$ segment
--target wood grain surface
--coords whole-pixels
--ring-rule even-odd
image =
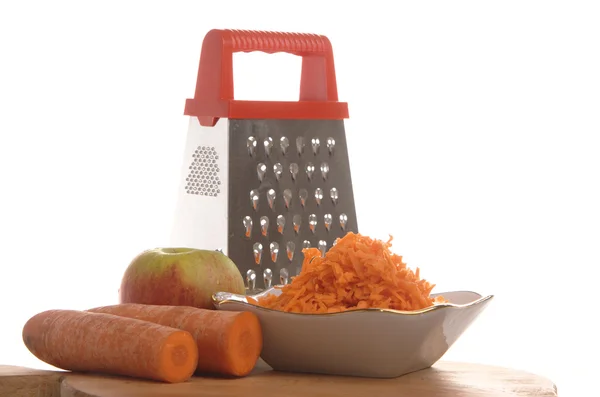
[[[454,397],[557,396],[556,387],[551,381],[531,373],[499,367],[455,362],[439,362],[431,368],[393,379],[373,379],[286,373],[273,371],[260,361],[254,372],[249,377],[234,379],[195,377],[186,383],[168,384],[120,377],[45,371],[16,367],[0,366],[0,397],[8,396],[23,397],[33,396],[41,397],[223,397],[259,395],[263,397],[329,397],[333,396],[358,397],[414,396],[425,397]]]
[[[0,396],[21,397],[60,397],[60,389],[62,378],[69,372],[39,370],[12,366],[4,366],[0,365]]]

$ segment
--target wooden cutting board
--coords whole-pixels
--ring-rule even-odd
[[[166,384],[120,377],[76,374],[67,372],[55,372],[0,365],[0,397],[173,397],[231,397],[235,396],[288,397],[326,396],[363,397],[411,396],[428,397],[458,397],[557,396],[556,387],[551,381],[531,373],[493,366],[452,362],[439,362],[434,367],[393,379],[373,379],[285,373],[273,371],[265,364],[260,361],[254,372],[248,377],[237,379],[227,379],[196,377],[187,382],[178,384]]]

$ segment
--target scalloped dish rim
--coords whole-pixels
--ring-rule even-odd
[[[255,305],[247,302],[246,297],[256,298],[254,297],[267,295],[282,286],[276,285],[255,295],[244,295],[225,292],[216,292],[211,297],[212,303],[216,309],[223,305],[234,303],[254,308],[259,311],[280,313],[281,315],[312,316],[340,316],[364,312],[385,313],[400,315],[417,315],[431,312],[442,309],[458,309],[478,305],[495,297],[492,294],[484,296],[477,292],[465,290],[455,291],[449,291],[432,294],[433,296],[437,296],[452,293],[468,293],[477,295],[479,298],[471,302],[463,304],[449,303],[435,303],[431,306],[413,311],[409,311],[381,308],[370,308],[349,310],[344,312],[326,313],[309,313],[287,312]],[[217,298],[221,294],[229,296],[226,298]]]

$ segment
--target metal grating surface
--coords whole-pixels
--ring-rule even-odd
[[[229,135],[230,166],[229,171],[229,221],[228,254],[237,265],[245,279],[249,290],[263,289],[275,284],[284,284],[300,271],[303,258],[302,249],[309,246],[318,247],[323,253],[334,244],[335,240],[350,231],[358,232],[343,120],[230,120]]]

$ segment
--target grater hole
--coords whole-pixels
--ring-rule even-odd
[[[286,268],[282,268],[280,271],[280,284],[284,285],[288,284],[289,277],[289,273],[287,269]]]
[[[318,222],[317,220],[317,216],[314,214],[310,214],[308,218],[308,222],[310,231],[314,234],[316,231],[316,227]]]
[[[276,219],[277,229],[277,231],[281,234],[285,233],[284,232],[285,226],[286,221],[284,216],[282,215],[278,215]]]
[[[339,195],[337,188],[334,187],[330,189],[330,197],[333,204],[335,205],[338,203]]]
[[[292,180],[296,180],[297,175],[299,171],[299,167],[297,163],[291,163],[289,167],[290,172]]]
[[[346,214],[345,213],[343,213],[339,215],[340,226],[343,231],[347,230],[346,229],[347,223],[348,222],[348,218]]]
[[[274,189],[269,189],[267,193],[267,199],[270,209],[274,210],[274,205],[276,197],[276,193]]]
[[[315,155],[317,155],[319,151],[320,145],[320,141],[318,138],[314,138],[311,140],[311,144],[314,156]]]
[[[283,172],[283,167],[280,162],[273,165],[273,170],[277,180],[279,181]]]
[[[256,152],[257,143],[256,139],[252,136],[249,136],[247,140],[247,146],[248,152],[250,156],[254,156]]]
[[[321,253],[322,256],[326,256],[325,255],[327,248],[327,244],[325,240],[319,240],[318,244],[318,248]]]
[[[307,176],[309,180],[312,179],[315,169],[315,167],[313,163],[310,162],[306,164],[305,169]]]
[[[282,196],[283,194],[284,203],[286,208],[289,209],[292,203],[292,199],[293,195],[291,190],[289,189],[284,189]]]
[[[218,157],[215,147],[202,146],[198,146],[192,155],[192,164],[188,167],[190,171],[187,176],[185,189],[186,193],[204,196],[217,197],[220,192],[219,186],[221,183],[218,175],[219,169],[215,162]]]
[[[305,143],[304,142],[304,138],[300,136],[296,138],[296,147],[298,155],[302,155],[302,154],[304,150]]]
[[[327,231],[329,232],[331,228],[332,222],[333,224],[333,219],[332,215],[328,213],[324,215],[324,225]]]
[[[286,253],[289,261],[291,262],[293,259],[295,251],[295,244],[293,241],[289,241],[286,245]]]
[[[315,191],[314,196],[318,207],[320,205],[324,195],[323,190],[320,188],[316,188]]]
[[[326,139],[326,145],[330,154],[333,154],[335,146],[336,143],[334,138],[330,137]]]
[[[252,233],[252,229],[253,223],[252,219],[250,216],[246,216],[243,220],[244,234],[246,238],[250,238]]]
[[[282,154],[284,155],[287,153],[290,143],[289,144],[289,139],[286,137],[281,137],[280,140],[280,146]]]
[[[250,290],[254,290],[256,285],[256,272],[253,270],[251,269],[247,271],[246,276],[246,287]]]
[[[270,156],[273,145],[273,141],[271,137],[267,137],[263,142],[266,156]]]
[[[266,268],[263,272],[263,278],[264,284],[266,289],[270,288],[272,283],[273,273],[271,269],[270,268]]]
[[[299,190],[299,196],[300,202],[303,208],[305,206],[307,198],[308,198],[308,191],[305,189],[303,188]]]
[[[279,244],[276,242],[271,242],[269,248],[270,248],[271,260],[274,264],[276,262],[278,257],[279,251]]]
[[[300,228],[302,223],[302,218],[300,214],[295,214],[293,217],[292,221],[293,225],[293,228],[296,234],[297,234],[300,232]]]
[[[328,176],[329,172],[329,167],[328,163],[324,162],[320,165],[320,168],[323,180],[326,180]]]
[[[257,242],[253,244],[253,254],[255,262],[258,265],[260,265],[262,259],[262,255],[263,247],[261,243]]]
[[[266,173],[267,170],[267,166],[263,163],[259,163],[257,166],[257,176],[259,181],[262,182]]]
[[[250,199],[252,207],[256,212],[258,210],[259,200],[259,191],[256,189],[254,189],[250,191]]]
[[[307,249],[311,248],[311,244],[309,240],[304,240],[303,243],[302,247],[303,249]]]
[[[260,224],[261,234],[266,237],[268,236],[269,222],[269,218],[265,216],[262,216],[260,219]]]

